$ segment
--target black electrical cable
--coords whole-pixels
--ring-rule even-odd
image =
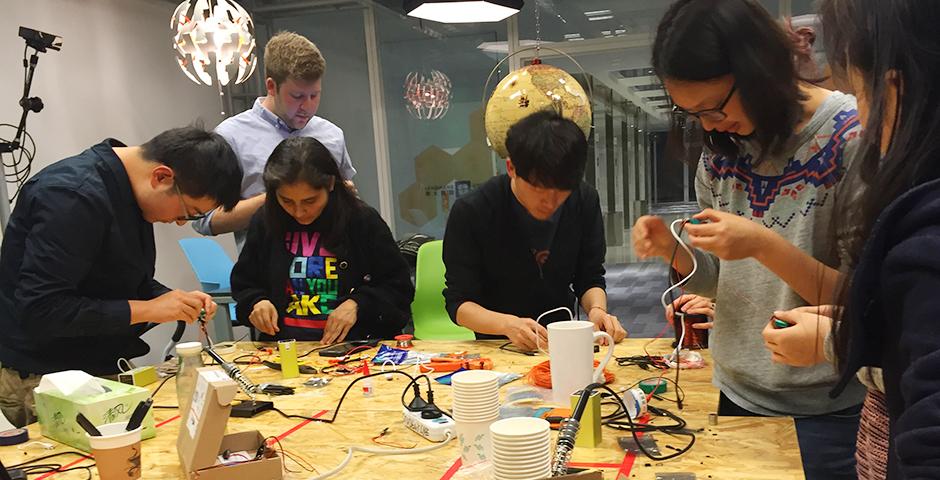
[[[390,374],[402,374],[410,379],[409,383],[405,388],[401,400],[403,407],[410,408],[404,403],[404,398],[407,393],[408,389],[415,385],[415,391],[417,396],[419,392],[417,385],[417,381],[423,376],[427,383],[429,403],[433,403],[433,394],[429,377],[424,374],[414,377],[405,372],[398,370],[389,370],[389,371],[360,376],[352,381],[344,391],[339,400],[331,418],[322,418],[293,414],[288,414],[276,408],[271,408],[276,412],[287,418],[294,418],[325,423],[332,423],[336,420],[342,404],[348,393],[355,384],[361,380],[368,378]]]
[[[151,398],[155,397],[157,393],[163,386],[167,381],[176,376],[175,372],[174,374],[170,375],[163,379],[161,383],[158,386],[151,394]]]
[[[667,431],[664,427],[660,427],[656,430],[672,436],[686,436],[691,437],[688,445],[671,454],[663,456],[658,456],[653,454],[646,449],[639,440],[637,426],[627,412],[629,411],[623,401],[622,397],[606,385],[599,385],[599,387],[607,391],[616,400],[623,412],[629,426],[629,430],[639,449],[649,458],[656,461],[662,461],[677,457],[687,452],[695,444],[695,434],[685,429],[685,421],[668,411],[654,407],[647,407],[652,411],[656,410],[665,416],[677,421],[677,425],[681,424],[682,428],[669,428]],[[609,420],[606,425],[611,426]]]
[[[65,455],[75,455],[80,456],[87,459],[93,459],[93,458],[81,452],[75,451],[66,451],[47,455],[35,458],[18,464],[12,465],[4,465],[8,469],[13,469],[18,468],[35,463],[36,462]]]

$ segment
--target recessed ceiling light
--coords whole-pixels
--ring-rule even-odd
[[[611,15],[603,15],[605,16],[600,16],[588,17],[589,22],[590,21],[594,21],[609,20],[615,18]]]
[[[497,22],[505,19],[519,12],[523,6],[523,0],[477,0],[473,1],[459,0],[404,0],[403,6],[405,13],[409,16],[442,23],[474,23]]]
[[[589,11],[584,12],[585,15],[590,17],[593,16],[605,15],[609,15],[613,12],[612,11],[608,9],[603,10]]]

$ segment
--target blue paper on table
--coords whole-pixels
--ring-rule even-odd
[[[372,360],[372,364],[380,365],[389,362],[395,365],[401,365],[407,358],[410,351],[386,346],[387,345],[381,345],[377,353]]]
[[[467,370],[465,368],[461,368],[455,371],[435,378],[436,382],[446,385],[451,385],[451,377],[456,373]]]

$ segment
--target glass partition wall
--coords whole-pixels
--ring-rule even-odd
[[[404,16],[401,0],[244,0],[243,5],[254,15],[260,46],[278,30],[293,30],[318,44],[328,62],[319,114],[344,129],[351,159],[359,172],[355,180],[363,199],[381,212],[397,239],[417,232],[441,238],[452,202],[493,175],[505,172],[505,163],[488,148],[483,127],[484,88],[488,78],[490,90],[510,71],[532,61],[538,43],[542,61],[570,72],[592,96],[593,122],[586,180],[599,190],[608,240],[611,251],[630,251],[628,230],[636,218],[664,205],[690,205],[694,200],[694,168],[668,154],[667,142],[671,103],[650,68],[650,50],[654,29],[671,1],[658,0],[528,0],[520,13],[498,23],[442,24]],[[236,113],[251,106],[257,96],[265,95],[261,68],[249,82],[228,89],[228,109]],[[764,0],[760,2],[776,15],[811,13],[811,0]],[[494,71],[496,64],[512,53],[512,57]]]

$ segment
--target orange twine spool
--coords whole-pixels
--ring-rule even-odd
[[[545,361],[533,367],[526,375],[525,378],[528,384],[544,388],[552,388],[550,364],[550,361]],[[615,379],[615,375],[606,369],[603,370],[605,384],[611,384]],[[596,368],[600,362],[595,359],[593,363]]]

